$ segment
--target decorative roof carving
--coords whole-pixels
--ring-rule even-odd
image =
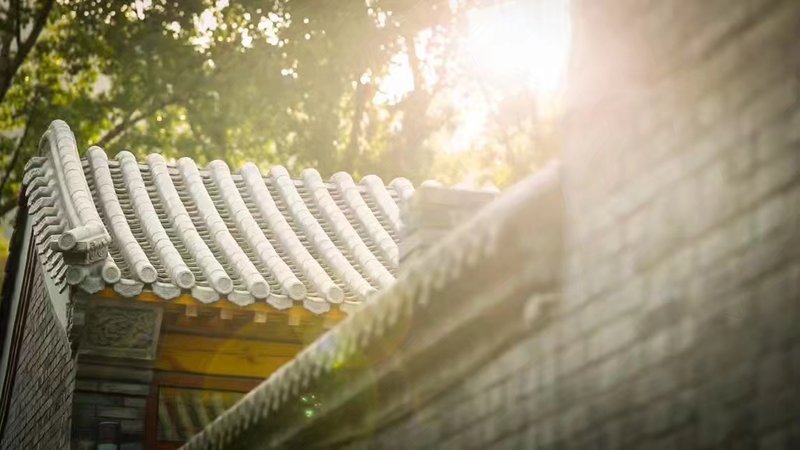
[[[334,307],[346,309],[394,283],[397,268],[401,205],[411,197],[415,188],[406,179],[397,179],[387,186],[376,176],[368,176],[357,185],[348,174],[339,173],[330,181],[324,181],[316,171],[307,168],[300,179],[292,179],[286,169],[277,165],[263,175],[254,164],[247,164],[236,174],[223,161],[214,161],[203,169],[186,157],[171,165],[159,154],[151,154],[142,163],[126,150],[110,159],[100,147],[92,147],[80,158],[74,136],[64,121],[54,121],[41,140],[40,154],[27,165],[24,182],[38,250],[51,278],[60,286],[73,285],[91,294],[110,287],[122,296],[133,297],[148,289],[167,301],[187,292],[198,300],[209,304],[223,298],[241,306],[263,301],[281,310],[299,302],[314,313],[322,313]]]
[[[120,274],[113,261],[108,258],[108,246],[111,239],[99,215],[85,177],[82,162],[78,156],[77,147],[74,136],[65,122],[56,119],[48,128],[40,140],[39,155],[28,162],[23,180],[30,214],[33,218],[33,231],[36,238],[37,249],[48,272],[60,285],[65,281],[72,284],[77,284],[83,281],[89,273],[102,272],[104,276],[113,279]]]

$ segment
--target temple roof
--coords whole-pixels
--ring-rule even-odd
[[[24,180],[29,210],[40,257],[52,279],[61,286],[72,285],[91,294],[110,286],[121,296],[135,297],[147,289],[166,301],[187,292],[202,303],[211,303],[223,298],[241,306],[263,301],[281,310],[299,302],[314,313],[326,312],[333,305],[346,309],[394,282],[398,264],[400,224],[399,209],[415,191],[409,180],[399,178],[386,185],[376,176],[370,174],[357,183],[343,171],[324,181],[316,170],[306,169],[295,179],[280,165],[263,172],[251,162],[234,172],[221,160],[200,168],[190,157],[171,162],[154,153],[139,161],[126,150],[110,159],[100,147],[92,147],[80,158],[74,136],[64,121],[54,121],[41,140],[40,155],[29,162]]]
[[[342,448],[405,416],[420,413],[419,407],[470,375],[524,336],[529,336],[553,311],[558,302],[563,261],[563,202],[560,164],[555,161],[504,193],[437,241],[426,252],[405,262],[396,282],[297,355],[186,443],[185,450],[214,450],[260,448]]]

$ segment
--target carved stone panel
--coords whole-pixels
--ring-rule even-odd
[[[151,360],[155,358],[162,315],[161,309],[150,305],[131,305],[111,304],[109,305],[92,305],[87,308],[85,314],[85,320],[78,349],[79,354]]]

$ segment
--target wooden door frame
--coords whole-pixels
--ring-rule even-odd
[[[264,380],[260,379],[243,378],[224,376],[213,376],[185,373],[166,372],[155,370],[147,399],[144,436],[145,448],[160,450],[177,450],[182,444],[178,444],[158,441],[158,396],[160,387],[170,387],[194,389],[206,389],[230,391],[245,393],[249,392]]]

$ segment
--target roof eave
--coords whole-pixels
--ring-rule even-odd
[[[267,448],[315,444],[324,446],[346,441],[413,411],[413,405],[442,391],[524,334],[531,331],[531,319],[539,317],[560,289],[563,207],[558,164],[553,164],[508,192],[405,269],[394,286],[382,292],[373,301],[309,347],[186,444],[186,449]]]

